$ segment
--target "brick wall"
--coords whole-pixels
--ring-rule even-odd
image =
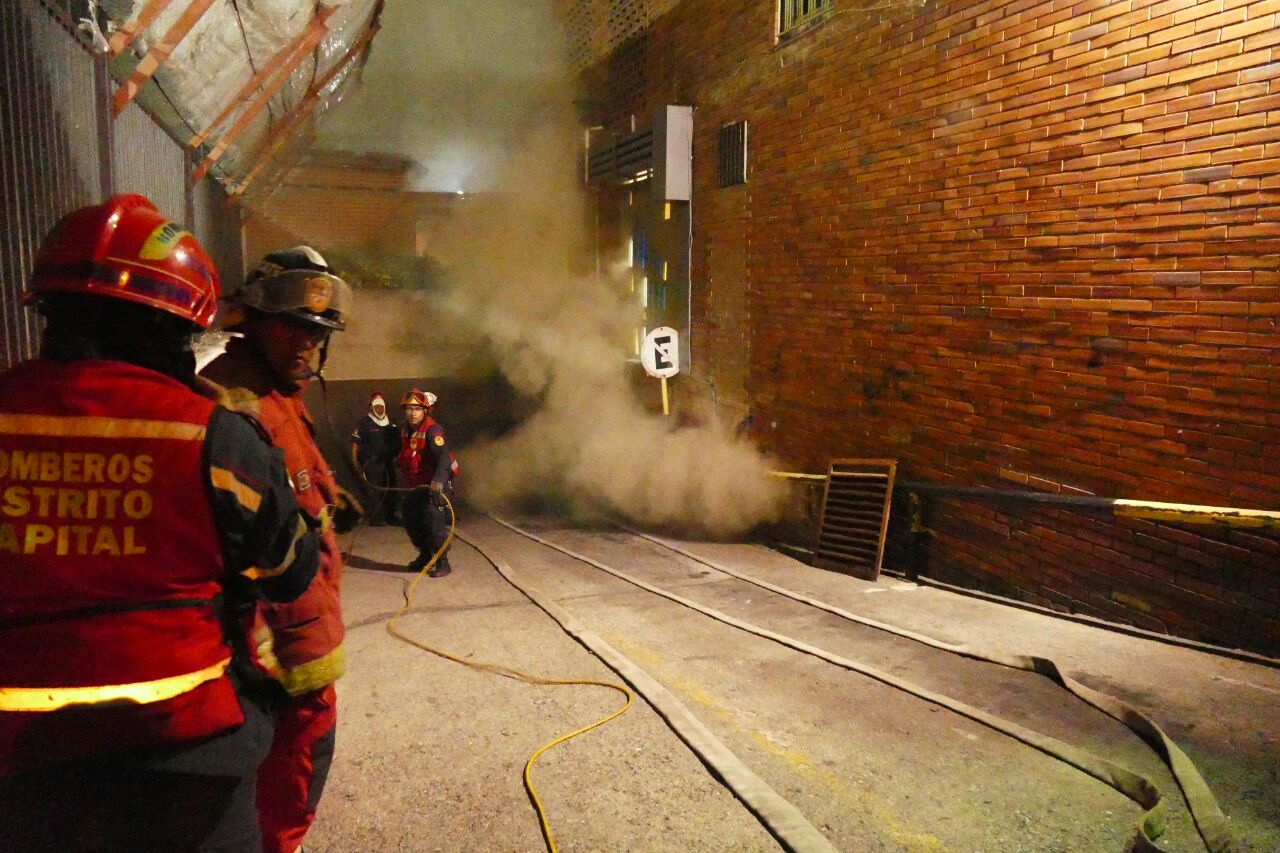
[[[245,261],[252,266],[266,251],[304,241],[319,248],[389,251],[401,254],[423,254],[437,248],[429,244],[435,226],[449,217],[455,198],[453,194],[408,192],[405,188],[410,162],[390,155],[314,152],[291,170],[267,198],[252,205],[245,219]]]
[[[751,405],[763,443],[796,467],[822,471],[833,456],[889,456],[901,460],[900,478],[1153,500],[1280,509],[1280,2],[1045,0],[931,3],[861,12],[842,0],[825,23],[781,45],[774,44],[772,0],[687,0],[654,24],[646,35],[646,102],[617,104],[601,118],[618,126],[664,102],[695,104],[693,364]],[[1214,642],[1280,653],[1280,538],[1268,532],[1227,531],[946,500],[930,507],[932,575],[988,590]],[[715,181],[715,135],[722,123],[746,119],[751,127],[748,184],[719,190]],[[607,61],[585,76],[597,100],[609,105]]]

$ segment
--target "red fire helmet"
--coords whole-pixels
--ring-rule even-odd
[[[119,194],[98,205],[82,208],[63,217],[45,238],[36,257],[28,298],[53,293],[86,293],[128,300],[179,316],[206,330],[216,314],[220,283],[212,261],[194,236],[169,220],[143,195]]]
[[[426,408],[430,408],[436,404],[437,396],[431,392],[413,388],[408,391],[404,396],[401,404],[402,407],[415,406],[420,406]]]

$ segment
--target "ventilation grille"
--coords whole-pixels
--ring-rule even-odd
[[[743,121],[725,125],[721,128],[718,135],[718,183],[720,187],[727,187],[746,183],[747,123]]]
[[[566,32],[572,70],[577,73],[597,63],[625,42],[646,30],[653,21],[676,6],[680,0],[610,0],[606,3],[599,0],[559,0],[557,7]]]
[[[880,572],[889,517],[896,463],[892,460],[849,459],[832,461],[824,494],[818,538],[814,552],[813,565],[874,581]]]
[[[647,72],[649,65],[649,41],[647,33],[642,32],[619,45],[611,52],[601,65],[604,70],[603,90],[608,92],[607,100],[618,114],[629,112],[638,113],[645,112],[644,100],[647,89]]]
[[[653,132],[651,128],[624,136],[611,138],[597,147],[594,141],[588,154],[587,167],[587,183],[593,186],[600,186],[627,182],[636,179],[652,167],[653,157]]]
[[[835,0],[779,0],[778,32],[780,36],[785,35],[798,30],[806,24],[819,19],[832,9]]]

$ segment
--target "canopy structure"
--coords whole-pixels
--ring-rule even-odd
[[[273,0],[251,3],[228,0],[90,0],[88,17],[80,0],[55,0],[108,60],[115,87],[111,109],[118,115],[133,101],[147,111],[172,137],[189,150],[193,182],[211,174],[233,195],[240,195],[253,186],[270,186],[306,148],[316,122],[342,99],[363,67],[378,27],[384,0]]]

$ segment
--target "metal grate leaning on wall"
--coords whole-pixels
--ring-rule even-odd
[[[818,535],[812,565],[853,575],[868,580],[875,580],[881,571],[896,471],[896,460],[870,459],[831,460],[824,494]]]
[[[105,60],[77,35],[62,13],[37,0],[4,0],[6,10],[0,16],[0,85],[6,95],[0,101],[0,207],[4,217],[0,233],[0,370],[35,354],[39,346],[39,318],[22,306],[20,297],[31,274],[35,251],[46,232],[67,211],[100,201],[115,192],[137,192],[148,196],[169,218],[185,224],[206,246],[239,246],[239,215],[227,207],[220,191],[212,190],[197,197],[187,179],[187,157],[182,147],[134,103],[115,122],[110,119],[111,84]],[[215,257],[225,269],[239,276],[240,253],[221,251]]]

